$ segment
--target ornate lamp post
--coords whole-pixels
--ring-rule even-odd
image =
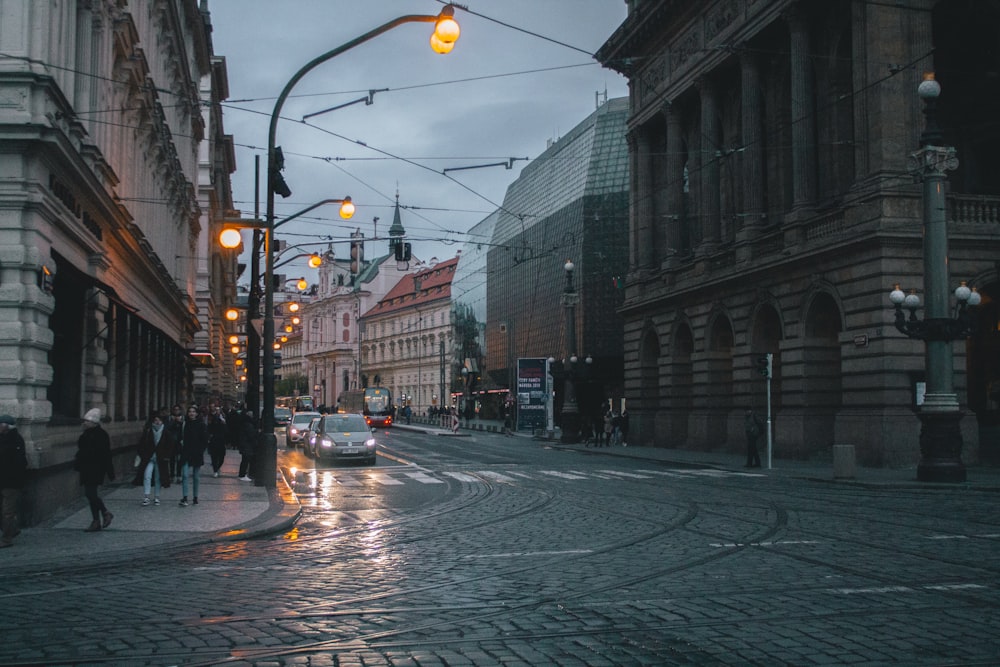
[[[573,283],[574,263],[568,259],[564,265],[566,273],[566,285],[561,300],[566,312],[565,329],[565,358],[569,364],[565,367],[564,394],[561,415],[561,443],[578,443],[580,438],[580,416],[576,393],[576,365],[578,360],[576,349],[575,307],[579,300],[579,296],[576,292]]]
[[[925,341],[926,392],[919,413],[921,424],[920,442],[921,458],[917,471],[918,480],[932,482],[962,482],[966,480],[966,470],[961,460],[962,438],[959,423],[962,415],[953,385],[953,341],[968,338],[974,325],[966,307],[980,303],[980,295],[963,282],[954,292],[957,302],[953,318],[949,312],[949,302],[945,183],[945,172],[958,167],[955,148],[941,145],[944,140],[937,124],[936,107],[941,88],[930,72],[919,85],[918,92],[925,105],[926,126],[921,136],[921,149],[910,155],[910,169],[923,181],[924,255],[924,285],[926,293],[925,317],[922,321],[915,315],[921,301],[913,290],[908,296],[896,285],[889,297],[895,309],[895,326],[903,335]],[[910,312],[909,319],[903,314],[904,307]]]
[[[274,341],[273,296],[273,230],[275,225],[274,204],[276,191],[288,197],[291,193],[280,174],[283,162],[281,151],[276,144],[276,130],[282,108],[293,87],[310,71],[321,64],[400,25],[417,22],[436,24],[430,40],[431,47],[438,53],[448,53],[459,37],[460,29],[454,18],[454,7],[449,4],[444,7],[438,15],[407,15],[396,18],[317,57],[298,70],[286,84],[277,99],[270,118],[267,149],[268,159],[268,180],[265,225],[265,308],[263,326],[263,349],[270,352]],[[263,396],[258,477],[266,487],[276,486],[277,462],[277,445],[274,430],[274,361],[271,354],[265,354],[263,366]]]

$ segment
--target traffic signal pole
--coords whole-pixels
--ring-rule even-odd
[[[767,411],[766,415],[767,445],[767,467],[770,471],[772,467],[772,449],[773,445],[772,432],[772,417],[771,394],[771,381],[773,370],[773,355],[768,352],[767,357],[766,397],[766,401]]]

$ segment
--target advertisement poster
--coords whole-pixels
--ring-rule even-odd
[[[532,431],[546,428],[546,409],[547,389],[546,360],[542,358],[519,358],[517,364],[517,430],[523,430]]]

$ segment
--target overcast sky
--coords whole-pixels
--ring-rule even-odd
[[[547,143],[565,134],[594,110],[598,93],[613,98],[628,94],[625,79],[600,66],[591,56],[627,17],[625,0],[468,0],[456,12],[462,35],[450,55],[435,54],[428,45],[432,24],[410,23],[395,28],[313,69],[294,87],[281,112],[276,144],[283,148],[286,164],[283,174],[293,194],[287,199],[276,197],[277,218],[293,214],[325,198],[351,196],[358,208],[353,220],[341,221],[334,205],[322,207],[277,229],[277,237],[306,251],[325,248],[327,236],[340,242],[357,228],[369,239],[377,235],[382,240],[366,244],[366,258],[385,254],[397,190],[407,237],[419,259],[454,257],[468,230],[501,204],[507,187],[527,163],[545,150]],[[209,0],[215,54],[226,58],[230,91],[224,110],[225,131],[234,137],[238,170],[233,176],[235,206],[248,218],[254,214],[254,155],[259,155],[264,180],[268,123],[278,94],[298,70],[313,59],[405,14],[437,14],[444,4],[436,0]],[[307,118],[303,117],[368,96],[375,89],[373,105],[362,102]],[[441,171],[500,162],[505,165],[455,171]],[[333,243],[339,257],[347,257],[347,244]],[[297,262],[277,271],[303,274]],[[264,215],[266,193],[261,185],[260,215]]]

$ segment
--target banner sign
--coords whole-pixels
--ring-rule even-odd
[[[542,358],[519,358],[517,362],[517,430],[527,430],[544,429],[546,425],[546,406],[547,392],[546,359]]]

